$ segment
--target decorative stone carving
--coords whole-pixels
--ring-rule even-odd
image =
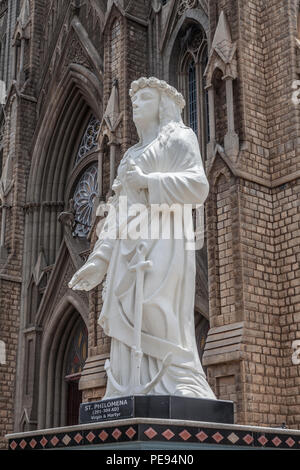
[[[151,3],[152,9],[153,9],[155,13],[159,13],[159,11],[160,11],[162,7],[162,3],[161,0],[152,0]]]
[[[63,212],[59,214],[58,219],[68,231],[68,232],[72,232],[73,229],[75,225],[75,217],[74,200],[70,199],[69,203],[69,207],[67,211],[63,211]]]
[[[182,16],[185,12],[187,9],[191,9],[196,7],[198,4],[198,0],[181,0],[178,8],[178,12],[179,16]]]
[[[83,50],[79,42],[75,36],[74,36],[71,41],[67,54],[66,53],[65,65],[67,65],[72,62],[83,66],[91,70],[91,66],[84,51]]]
[[[107,219],[93,250],[84,266],[74,275],[69,284],[72,289],[89,291],[101,283],[107,272],[106,292],[99,322],[106,335],[112,337],[110,359],[105,365],[108,380],[105,398],[135,394],[174,395],[178,396],[216,398],[207,383],[200,361],[195,338],[194,317],[195,273],[195,252],[187,249],[188,234],[178,238],[175,234],[184,224],[182,216],[176,221],[172,218],[169,238],[164,238],[161,232],[156,236],[145,237],[142,232],[136,237],[131,230],[140,217],[130,212],[136,210],[137,204],[145,209],[143,213],[151,224],[155,225],[152,209],[163,203],[164,211],[175,205],[187,211],[186,215],[192,227],[192,205],[203,204],[208,194],[208,184],[204,171],[197,138],[193,131],[182,123],[181,112],[185,103],[183,96],[173,87],[154,77],[148,78],[143,77],[131,84],[130,94],[133,105],[133,117],[140,141],[128,150],[121,161],[113,187],[114,193]],[[114,238],[111,225],[115,212],[121,210],[119,205],[125,196],[130,210],[122,213],[118,225],[118,235]],[[162,227],[164,217],[161,212],[158,225]],[[128,236],[124,236],[125,225],[128,230]]]
[[[100,129],[100,122],[93,114],[90,119],[82,139],[76,156],[75,165],[76,165],[90,152],[94,150],[98,147],[98,140]]]

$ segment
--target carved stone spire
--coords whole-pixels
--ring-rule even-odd
[[[30,9],[29,0],[23,0],[23,1],[20,13],[17,19],[17,20],[14,33],[14,40],[19,34],[21,39],[23,38],[28,39],[30,38]]]
[[[220,68],[223,72],[224,76],[229,75],[234,79],[237,75],[236,68],[236,60],[234,56],[236,49],[236,43],[232,43],[230,28],[226,17],[223,10],[222,10],[219,17],[218,23],[213,40],[205,73],[207,77],[207,86],[210,86],[213,73],[216,68]]]
[[[214,49],[220,56],[225,62],[229,62],[233,46],[229,25],[223,10],[222,9],[219,19],[217,27],[215,33],[212,45],[212,50]]]
[[[26,28],[27,25],[30,19],[30,10],[29,1],[27,0],[23,0],[22,6],[21,9],[20,14],[17,20],[19,23],[22,29]]]

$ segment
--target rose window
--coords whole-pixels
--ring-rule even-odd
[[[76,187],[73,198],[74,202],[75,218],[76,226],[73,234],[82,237],[86,237],[90,231],[91,225],[92,213],[95,199],[98,193],[98,167],[96,163],[94,163],[84,171]]]

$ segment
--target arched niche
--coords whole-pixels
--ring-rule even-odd
[[[215,118],[216,138],[217,142],[223,144],[224,140],[227,130],[227,118],[226,95],[226,85],[225,80],[222,79],[223,75],[223,71],[219,68],[215,68],[212,78],[212,82],[214,93],[214,103],[216,112],[215,113]]]
[[[192,24],[197,25],[202,28],[209,41],[209,21],[207,16],[202,9],[189,9],[184,12],[179,21],[176,22],[176,25],[170,35],[163,48],[162,55],[163,53],[164,73],[164,78],[168,81],[173,82],[171,81],[175,78],[171,76],[174,58],[176,61],[176,54],[178,51],[178,37],[181,30],[185,28],[185,25]],[[210,44],[208,44],[208,49],[210,48]]]

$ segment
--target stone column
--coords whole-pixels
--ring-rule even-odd
[[[6,214],[7,208],[8,206],[4,203],[2,206],[2,212],[1,229],[0,248],[0,262],[4,262],[7,257],[7,251],[5,247],[5,241],[6,221]]]
[[[25,45],[25,39],[23,36],[21,39],[20,58],[19,70],[18,77],[20,82],[23,82],[25,78],[24,71],[24,63]]]
[[[208,90],[208,94],[209,116],[210,138],[210,139],[207,145],[207,158],[212,158],[214,154],[215,142],[216,135],[215,128],[215,116],[214,95],[214,89],[212,85],[213,84],[211,84],[204,88]]]
[[[110,145],[110,192],[112,191],[111,189],[115,178],[116,166],[116,150],[117,144],[114,142],[113,141]]]
[[[98,158],[98,192],[99,202],[103,197],[103,150],[100,150]]]

